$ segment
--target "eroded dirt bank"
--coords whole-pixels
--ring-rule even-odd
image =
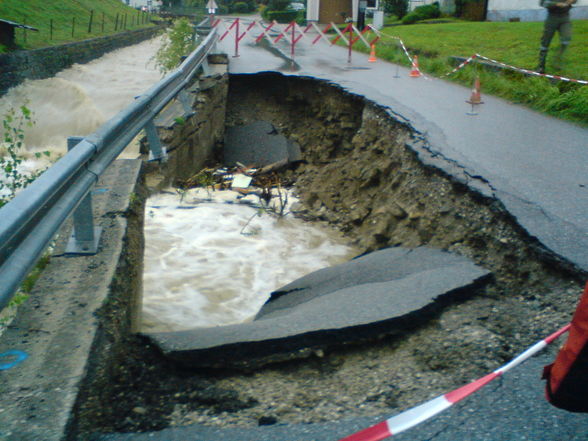
[[[109,431],[155,430],[170,425],[197,423],[221,425],[248,425],[326,421],[350,416],[393,413],[440,394],[491,371],[523,349],[568,322],[581,292],[580,275],[567,273],[519,228],[496,201],[482,197],[438,170],[423,166],[411,149],[411,143],[423,140],[407,126],[395,120],[384,110],[328,84],[306,79],[271,74],[231,77],[227,119],[228,127],[258,120],[268,121],[301,146],[305,162],[282,174],[282,182],[295,186],[304,203],[296,213],[307,219],[327,222],[345,233],[363,252],[390,246],[414,247],[425,245],[458,253],[493,271],[496,280],[484,291],[458,304],[447,307],[436,319],[404,336],[384,339],[369,345],[346,347],[313,355],[310,359],[271,366],[254,372],[188,372],[171,365],[140,341],[130,348],[128,363],[118,369],[111,394],[111,408],[95,419],[92,430]]]

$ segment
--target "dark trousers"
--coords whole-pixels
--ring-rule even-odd
[[[566,46],[570,43],[572,36],[572,26],[569,14],[549,14],[544,24],[544,29],[541,41],[541,50],[547,51],[555,33],[559,31],[561,45]]]

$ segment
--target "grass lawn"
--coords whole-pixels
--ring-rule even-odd
[[[16,42],[19,49],[31,49],[67,43],[112,34],[126,30],[152,26],[147,19],[147,15],[133,8],[127,6],[119,0],[61,0],[57,1],[41,0],[0,0],[0,18],[37,28],[39,32],[16,29]],[[0,46],[0,52],[7,49]],[[92,16],[92,22],[90,28],[90,20]]]
[[[467,57],[476,53],[518,67],[533,70],[538,62],[539,43],[543,27],[542,22],[456,22],[439,24],[421,24],[387,27],[382,30],[387,35],[401,38],[412,53],[420,52],[419,63],[421,70],[440,77],[452,69],[447,57],[454,56]],[[475,76],[480,76],[483,93],[493,94],[555,116],[588,125],[588,86],[539,78],[529,78],[514,72],[497,73],[485,71],[475,64],[471,64],[449,78],[465,85],[471,85]],[[565,62],[559,71],[552,64],[554,54],[559,45],[558,35],[552,43],[547,66],[547,73],[588,81],[588,20],[573,21],[573,39],[565,57]],[[384,37],[377,45],[377,56],[390,61],[399,62],[408,66],[409,62],[394,39]],[[363,51],[368,50],[358,44],[354,47]]]

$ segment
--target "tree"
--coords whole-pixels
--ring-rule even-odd
[[[385,11],[392,14],[396,15],[400,20],[407,14],[408,8],[408,0],[385,0]]]

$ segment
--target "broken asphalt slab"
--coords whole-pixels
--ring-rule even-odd
[[[271,123],[264,121],[257,121],[243,126],[228,127],[225,134],[223,155],[225,164],[231,166],[239,163],[249,166],[264,166],[280,162],[292,162],[301,160],[301,154],[300,147],[295,143],[288,140],[282,135],[276,129]]]
[[[364,255],[346,263],[312,273],[275,292],[254,320],[247,323],[175,332],[146,334],[165,355],[185,365],[203,367],[237,367],[252,368],[271,362],[308,356],[314,351],[325,347],[375,338],[385,334],[403,333],[428,319],[445,304],[472,293],[490,278],[490,272],[477,266],[466,258],[438,250],[422,247],[417,249],[389,248]]]

